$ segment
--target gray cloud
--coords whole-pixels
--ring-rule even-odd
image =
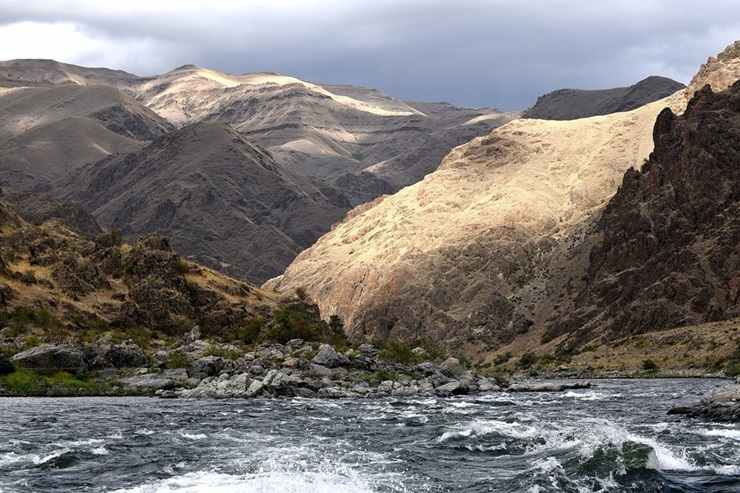
[[[740,4],[735,0],[696,1],[672,0],[615,0],[601,3],[588,0],[442,0],[210,1],[131,1],[125,2],[4,0],[0,15],[0,36],[10,28],[18,43],[0,42],[0,59],[23,57],[56,57],[68,62],[92,65],[110,65],[144,75],[165,71],[188,62],[229,72],[275,71],[317,81],[367,85],[404,99],[449,101],[472,106],[496,106],[507,109],[527,107],[542,93],[561,87],[595,88],[629,84],[651,74],[665,75],[687,83],[701,62],[740,36]]]

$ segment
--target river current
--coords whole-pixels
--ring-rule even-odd
[[[373,400],[311,400],[303,399],[194,401],[141,398],[0,398],[0,492],[129,492],[133,493],[258,492],[362,493],[367,492],[663,492],[740,492],[740,425],[675,419],[665,414],[670,407],[693,400],[724,381],[693,380],[601,380],[589,389],[558,393],[496,393],[456,398],[389,398]]]

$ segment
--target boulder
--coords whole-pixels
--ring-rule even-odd
[[[421,359],[427,357],[428,355],[427,351],[423,348],[421,347],[417,347],[411,350],[411,352],[417,357]]]
[[[259,380],[253,380],[247,389],[245,397],[254,397],[258,395],[263,391],[264,387],[263,383]]]
[[[359,352],[366,356],[373,357],[378,356],[376,355],[380,352],[379,351],[374,345],[366,343],[362,344],[358,347]]]
[[[511,392],[559,392],[567,390],[581,389],[590,388],[591,386],[590,382],[557,383],[549,382],[523,382],[521,383],[516,383],[509,386],[507,390]]]
[[[122,344],[105,345],[95,349],[95,358],[92,365],[97,368],[132,368],[145,366],[148,362],[145,354],[139,346],[131,342],[126,342]]]
[[[426,375],[431,375],[438,371],[438,367],[432,362],[427,361],[419,364],[415,366],[415,370],[422,373]]]
[[[451,357],[445,360],[442,364],[440,369],[442,373],[450,377],[457,378],[465,372],[465,368],[457,358]]]
[[[468,387],[462,383],[454,380],[434,389],[436,394],[441,397],[446,397],[456,395],[460,395],[468,393]]]
[[[84,371],[87,367],[84,359],[83,352],[79,349],[69,345],[52,345],[46,344],[24,351],[13,356],[11,360],[19,366],[36,370],[62,370],[72,372]]]
[[[226,374],[216,377],[205,378],[196,388],[181,391],[180,396],[186,398],[228,398],[245,397],[248,392],[248,384],[251,381],[246,373],[242,373],[230,377]]]
[[[330,368],[335,368],[349,365],[349,359],[345,356],[339,353],[330,345],[326,344],[322,344],[320,347],[318,352],[312,360],[313,363]]]
[[[177,384],[176,380],[165,375],[153,373],[151,374],[136,375],[131,377],[121,379],[119,382],[125,387],[136,392],[154,392],[160,390],[164,390],[173,389]]]
[[[207,356],[196,360],[192,363],[189,369],[189,375],[194,378],[204,378],[217,375],[226,367],[226,362],[223,358],[216,356]]]
[[[674,415],[686,415],[692,417],[705,419],[713,421],[740,422],[740,383],[719,388],[711,392],[700,401],[700,402],[684,406],[679,406],[671,408],[667,413]]]

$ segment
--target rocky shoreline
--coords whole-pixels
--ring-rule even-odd
[[[56,381],[44,386],[11,389],[0,387],[0,394],[5,396],[146,395],[168,398],[204,399],[209,398],[295,397],[316,398],[369,398],[387,396],[431,395],[445,397],[503,390],[516,392],[535,391],[549,392],[588,387],[590,383],[578,382],[545,383],[535,381],[510,384],[507,379],[477,374],[457,358],[426,359],[427,353],[421,346],[411,350],[416,362],[402,363],[384,360],[375,346],[364,344],[341,351],[329,344],[294,339],[284,344],[271,343],[258,346],[252,351],[240,352],[238,347],[225,344],[218,345],[199,339],[197,333],[192,333],[183,345],[168,351],[160,351],[149,357],[135,344],[129,341],[119,344],[99,344],[94,347],[82,348],[69,345],[44,344],[14,355],[10,361],[11,365],[39,380],[45,375],[69,375],[73,382],[88,382],[85,386]]]

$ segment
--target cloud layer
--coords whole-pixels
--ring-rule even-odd
[[[740,36],[740,3],[735,0],[696,1],[680,0],[615,0],[607,2],[584,0],[351,0],[150,1],[102,2],[87,0],[4,0],[0,15],[0,59],[23,58],[52,58],[76,64],[121,68],[142,75],[164,72],[187,62],[229,72],[276,71],[315,81],[366,85],[408,100],[443,100],[471,106],[496,106],[507,110],[531,106],[538,95],[560,87],[598,88],[629,84],[649,75],[665,75],[686,83],[706,58]]]

